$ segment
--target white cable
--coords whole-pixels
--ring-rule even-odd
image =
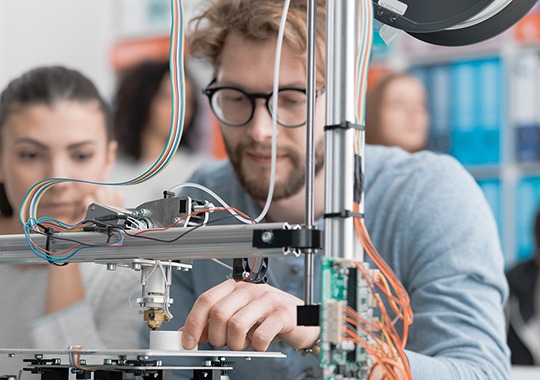
[[[272,137],[271,160],[271,175],[268,193],[265,205],[259,216],[254,221],[258,224],[266,215],[272,202],[275,183],[276,161],[277,149],[276,150],[277,124],[278,92],[279,92],[279,80],[280,64],[284,33],[285,26],[290,2],[290,0],[286,0],[284,6],[279,29],[276,47],[273,84],[273,97],[272,118]]]
[[[232,267],[217,259],[214,258],[212,259],[211,260],[224,267],[232,271],[233,269]]]
[[[140,289],[138,288],[142,285],[141,284],[137,284],[132,290],[129,295],[128,298],[128,303],[131,309],[135,311],[139,314],[143,314],[143,310],[141,309],[137,309],[133,307],[131,300],[133,294],[135,290]]]
[[[276,161],[277,151],[277,143],[276,139],[277,133],[277,113],[278,103],[279,81],[280,64],[284,35],[284,31],[290,3],[290,0],[285,1],[279,28],[276,48],[273,83],[273,96],[272,98],[274,106],[272,108],[272,136],[271,159],[271,174],[268,193],[265,205],[259,216],[253,221],[258,224],[266,215],[269,209],[273,196],[275,184]],[[173,186],[169,191],[174,192],[183,187],[193,187],[204,191],[212,196],[225,208],[230,208],[230,206],[216,194],[211,190],[199,184],[189,182]],[[252,224],[253,222],[241,216],[232,210],[227,210],[234,216],[243,223]]]
[[[168,308],[169,298],[169,289],[170,279],[167,275],[165,270],[160,260],[157,260],[157,263],[163,276],[165,285],[164,290],[166,294],[164,294],[164,309],[165,313],[169,319],[172,319],[173,317]],[[169,260],[169,267],[171,270],[171,263]]]
[[[189,182],[173,186],[169,191],[176,193],[177,190],[184,187],[191,187],[199,189],[209,194],[225,208],[227,208],[229,212],[239,220],[244,223],[248,224],[252,224],[252,221],[243,217],[237,213],[233,210],[231,210],[229,205],[220,197],[216,193],[202,185]]]

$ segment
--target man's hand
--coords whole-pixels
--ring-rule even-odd
[[[192,349],[198,344],[209,343],[217,347],[227,346],[232,350],[244,350],[251,347],[256,351],[265,351],[275,338],[279,338],[292,347],[296,349],[311,347],[319,339],[320,327],[300,327],[296,325],[296,307],[303,304],[303,301],[289,294],[268,285],[239,282],[228,280],[223,283],[207,291],[198,298],[186,320],[183,330],[183,346],[187,349]]]

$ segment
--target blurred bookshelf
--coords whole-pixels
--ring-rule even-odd
[[[465,166],[474,177],[483,191],[497,221],[507,268],[527,259],[535,254],[533,230],[534,216],[540,205],[540,6],[536,5],[531,12],[510,30],[492,39],[479,44],[462,47],[442,47],[430,45],[417,40],[402,32],[387,46],[378,35],[374,38],[373,57],[371,66],[373,70],[408,71],[424,83],[428,93],[431,122],[428,148],[434,151],[452,155]]]

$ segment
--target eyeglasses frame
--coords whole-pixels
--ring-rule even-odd
[[[270,101],[273,95],[273,91],[269,94],[257,93],[250,93],[242,89],[230,86],[214,87],[210,87],[217,79],[213,79],[208,86],[202,91],[208,98],[212,111],[219,121],[226,125],[234,127],[240,127],[245,125],[251,121],[254,115],[256,106],[256,99],[265,99],[266,108],[272,117],[272,110],[270,107]],[[252,110],[251,114],[247,120],[240,124],[234,124],[223,120],[217,116],[212,103],[212,98],[217,91],[226,89],[235,90],[244,94],[250,101],[252,105]],[[308,90],[300,88],[288,87],[279,89],[278,92],[287,91],[291,90],[301,92],[306,95]],[[288,128],[296,128],[306,124],[307,120],[300,124],[296,125],[292,125],[284,123],[277,118],[278,123]],[[320,90],[316,90],[316,98],[325,91],[325,86]]]

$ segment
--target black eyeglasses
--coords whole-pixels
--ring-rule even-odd
[[[252,94],[240,89],[233,87],[209,87],[215,82],[215,78],[207,88],[203,90],[203,93],[208,96],[211,108],[219,121],[228,126],[242,126],[248,123],[252,118],[254,114],[256,105],[256,99],[260,98],[265,100],[267,109],[272,116],[273,110],[273,93],[267,94],[256,93]],[[283,88],[279,90],[277,113],[277,119],[278,123],[286,127],[295,128],[306,124],[307,104],[306,89],[296,88]],[[317,91],[317,96],[324,92],[324,88]]]

